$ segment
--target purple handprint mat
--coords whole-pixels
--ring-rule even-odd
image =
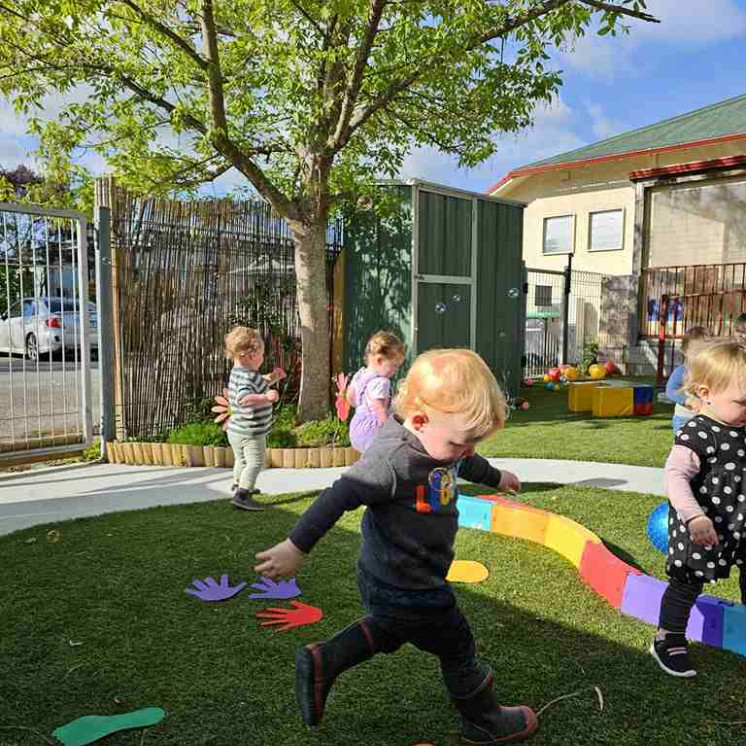
[[[301,595],[301,591],[298,587],[295,578],[287,580],[281,580],[276,582],[266,576],[262,576],[261,582],[252,584],[250,587],[262,592],[249,594],[249,599],[287,599],[296,597]]]
[[[212,577],[208,576],[204,581],[196,578],[192,582],[192,586],[186,588],[185,592],[206,602],[217,602],[229,599],[241,592],[246,586],[247,582],[242,582],[234,586],[230,586],[227,574],[222,574],[219,584]]]

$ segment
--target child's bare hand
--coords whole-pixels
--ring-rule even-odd
[[[711,519],[703,515],[696,517],[689,522],[687,527],[692,541],[695,545],[702,546],[713,546],[718,544],[718,537]]]
[[[267,398],[268,401],[272,403],[276,402],[279,398],[279,394],[277,390],[271,389],[273,390],[269,390],[266,394]]]
[[[260,562],[253,568],[256,572],[273,580],[285,577],[294,577],[304,561],[305,555],[287,538],[282,542],[267,550],[258,553],[254,556]]]
[[[501,478],[498,487],[498,489],[507,491],[520,492],[521,488],[521,483],[518,477],[514,474],[512,472],[503,470],[501,473]]]

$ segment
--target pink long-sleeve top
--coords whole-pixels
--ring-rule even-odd
[[[695,497],[691,488],[691,480],[699,473],[701,466],[699,456],[690,448],[680,445],[674,445],[665,464],[665,483],[669,501],[685,524],[698,515],[704,515],[704,511]]]

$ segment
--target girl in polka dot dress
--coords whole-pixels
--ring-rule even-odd
[[[746,495],[746,348],[733,341],[717,341],[700,346],[687,361],[686,391],[701,401],[700,413],[678,430],[665,470],[667,492],[669,500],[669,546],[666,568],[670,583],[662,599],[658,633],[649,649],[663,670],[674,676],[689,677],[696,675],[689,658],[685,634],[691,611],[706,582],[729,577],[732,566],[739,567],[742,603],[746,603]]]

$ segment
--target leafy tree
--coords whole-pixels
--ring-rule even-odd
[[[372,189],[375,176],[396,174],[411,147],[428,144],[457,156],[461,165],[475,166],[495,151],[494,134],[516,131],[529,124],[536,104],[551,99],[561,83],[561,74],[547,65],[549,48],[571,44],[592,27],[601,34],[618,33],[626,16],[649,21],[644,0],[105,0],[0,0],[0,88],[22,113],[34,114],[49,92],[68,94],[78,87],[89,92],[85,101],[69,103],[54,122],[31,121],[46,153],[57,157],[81,147],[92,147],[105,156],[125,185],[146,192],[195,186],[235,167],[289,224],[295,240],[297,293],[302,327],[303,375],[299,408],[301,419],[318,419],[326,416],[330,375],[325,280],[325,235],[329,213],[341,203]]]

